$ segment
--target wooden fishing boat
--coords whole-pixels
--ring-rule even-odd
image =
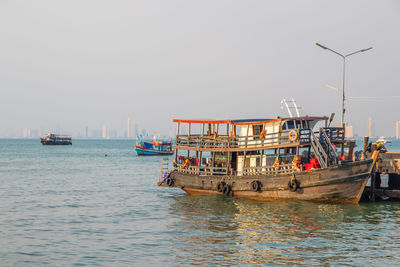
[[[160,143],[156,145],[149,143],[145,143],[144,146],[140,145],[136,145],[135,149],[137,153],[137,155],[173,155],[173,151],[171,149],[171,144],[170,142],[168,143]]]
[[[352,152],[349,152],[350,158],[344,159],[344,149],[346,141],[344,137],[344,129],[339,127],[329,127],[333,117],[306,117],[297,117],[270,119],[230,120],[185,120],[177,119],[173,120],[177,125],[176,143],[173,148],[175,153],[173,163],[173,170],[169,170],[164,163],[159,176],[159,186],[180,188],[189,194],[197,195],[218,194],[248,198],[263,201],[297,200],[320,201],[334,203],[358,203],[379,154],[373,155],[373,159],[357,160],[351,158]],[[313,131],[317,123],[324,123],[326,127],[322,127],[317,131]],[[188,125],[186,133],[180,134],[182,124]],[[194,134],[192,128],[200,129]]]
[[[44,138],[40,138],[41,143],[44,145],[72,145],[72,138],[69,136],[63,135],[59,135],[48,133]]]
[[[156,155],[173,155],[172,144],[170,141],[145,141],[139,134],[138,136],[137,143],[135,147],[136,152],[138,156],[149,155],[147,156]]]

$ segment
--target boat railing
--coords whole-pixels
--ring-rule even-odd
[[[325,127],[320,129],[323,129],[330,142],[340,142],[345,140],[345,131],[343,127]]]
[[[325,128],[320,128],[320,131],[314,132],[313,133],[317,136],[315,137],[321,138],[321,134],[322,130],[324,135],[322,138],[324,138],[330,142],[331,143],[337,142],[341,142],[345,140],[344,135],[344,128],[340,127],[323,127]],[[311,138],[312,138],[311,134],[312,130],[308,128],[304,128],[299,130],[299,143],[302,145],[306,145],[311,144]]]
[[[188,174],[205,175],[226,175],[227,173],[227,168],[225,167],[221,167],[201,166],[186,166],[183,164],[176,164],[175,167],[175,171]]]
[[[312,145],[312,134],[319,138],[321,132],[312,132],[312,130],[307,128],[294,130],[298,133],[298,140],[294,141],[290,140],[289,133],[295,129],[280,131],[282,132],[268,133],[261,135],[237,136],[220,135],[216,136],[188,135],[178,135],[176,138],[176,145],[182,147],[194,148],[198,149],[202,148],[209,149],[218,149],[241,148],[245,149],[248,148],[253,148],[273,146],[296,144],[305,145]],[[344,129],[340,127],[326,127],[320,129],[323,129],[325,135],[331,143],[344,141]]]
[[[271,133],[263,135],[235,136],[231,136],[223,135],[217,136],[185,135],[181,135],[177,136],[176,141],[176,145],[178,146],[196,148],[219,149],[224,148],[245,148],[260,147],[289,144],[292,143],[296,143],[296,141],[291,141],[289,138],[289,130],[278,133]]]
[[[276,168],[272,166],[267,166],[249,167],[245,167],[243,170],[243,176],[256,175],[274,174],[289,173],[300,170],[291,163],[288,164],[282,164],[278,167]]]
[[[272,166],[252,167],[245,167],[242,172],[242,176],[261,175],[270,174],[274,174],[291,173],[299,169],[295,167],[290,163],[288,164],[282,164],[277,168]],[[200,166],[185,166],[182,164],[175,164],[175,171],[182,173],[188,174],[201,175],[225,175],[229,173],[226,167],[222,167]],[[162,176],[160,174],[160,181],[162,180]]]

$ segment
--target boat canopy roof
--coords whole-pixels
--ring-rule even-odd
[[[282,118],[278,117],[277,119],[247,119],[225,120],[215,120],[211,119],[197,120],[177,119],[173,119],[173,122],[178,123],[188,123],[209,124],[221,124],[242,125],[247,125],[262,124],[270,122],[285,120],[326,120],[329,118],[325,116],[304,116],[302,117],[298,117]]]
[[[221,120],[207,119],[199,120],[201,119],[196,120],[178,119],[173,119],[173,122],[180,123],[197,123],[202,124],[206,123],[207,124],[225,124],[230,123],[230,120]]]
[[[284,118],[281,120],[327,120],[330,118],[326,116],[303,116],[301,117],[294,117]]]

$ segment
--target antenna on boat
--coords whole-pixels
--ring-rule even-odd
[[[297,117],[300,117],[299,109],[302,109],[302,107],[298,107],[296,102],[293,98],[290,100],[286,100],[285,98],[281,101],[282,107],[281,105],[281,109],[284,109],[284,105],[286,108],[288,113],[291,118],[293,117],[292,110],[293,108],[296,113]],[[289,105],[289,103],[291,104],[293,105]]]

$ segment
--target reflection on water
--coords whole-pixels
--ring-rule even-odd
[[[229,265],[243,263],[252,265],[269,264],[283,264],[287,265],[310,264],[369,264],[373,263],[382,264],[381,259],[388,264],[399,262],[400,256],[393,253],[393,249],[399,250],[400,234],[397,230],[400,220],[400,207],[399,203],[381,204],[348,205],[336,205],[300,202],[284,202],[262,203],[241,199],[233,199],[220,196],[196,196],[180,195],[175,197],[170,206],[170,212],[177,222],[170,226],[171,230],[175,230],[180,233],[173,236],[174,242],[172,252],[180,264],[225,264]]]

